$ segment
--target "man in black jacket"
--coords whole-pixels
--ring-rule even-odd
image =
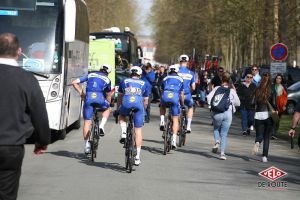
[[[251,73],[247,73],[245,77],[245,81],[238,87],[237,92],[241,102],[240,108],[241,116],[242,133],[244,136],[249,135],[251,130],[253,130],[254,121],[255,105],[253,98],[254,98],[254,94],[256,87],[254,83],[252,82],[253,76]]]
[[[41,89],[37,80],[31,73],[26,71],[19,67],[17,61],[21,51],[17,37],[15,35],[8,33],[4,33],[0,35],[0,82],[5,86],[1,88],[0,107],[0,200],[13,200],[17,198],[22,163],[24,155],[24,144],[29,136],[35,131],[36,140],[35,153],[39,153],[43,150],[45,150],[50,141],[50,132],[45,102]]]

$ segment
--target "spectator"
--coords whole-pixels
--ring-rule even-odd
[[[250,131],[253,130],[254,120],[255,107],[255,103],[253,99],[254,98],[254,94],[256,87],[254,83],[252,82],[253,76],[251,73],[248,73],[244,82],[238,87],[237,92],[241,102],[240,110],[241,114],[241,116],[242,134],[245,135],[243,136],[250,135]]]
[[[222,80],[221,80],[223,75],[224,69],[223,67],[219,67],[217,74],[217,75],[214,76],[211,81],[210,86],[210,91],[212,91],[215,87],[220,86],[221,86],[222,82]]]
[[[270,137],[272,129],[273,124],[271,116],[269,114],[268,107],[268,103],[272,99],[272,95],[271,84],[272,84],[271,77],[269,73],[264,73],[261,82],[255,92],[255,102],[256,106],[255,113],[254,119],[255,117],[255,125],[256,133],[255,144],[253,148],[252,152],[255,156],[257,154],[261,143],[263,140],[263,147],[262,162],[268,162],[268,156]]]
[[[287,90],[284,85],[286,83],[282,74],[277,74],[274,80],[272,88],[273,92],[271,93],[273,94],[272,99],[272,104],[275,109],[278,113],[279,118],[280,120],[281,116],[286,109],[286,105],[288,100],[287,94]],[[279,128],[280,121],[277,121],[279,122],[273,125],[275,126],[272,126],[272,135],[271,139],[277,139],[277,132]]]
[[[50,141],[50,131],[48,123],[48,119],[45,102],[41,89],[37,80],[30,72],[27,72],[18,66],[17,60],[21,53],[21,49],[17,38],[15,35],[8,33],[4,33],[0,35],[0,81],[8,86],[2,88],[0,102],[0,188],[0,199],[11,200],[17,199],[22,163],[24,155],[24,144],[27,138],[35,131],[35,135],[36,143],[34,152],[38,154],[45,150]]]
[[[291,127],[288,133],[290,137],[293,137],[293,139],[296,133],[295,130],[300,120],[300,101],[299,101],[296,106],[291,125]]]
[[[215,153],[217,153],[219,147],[221,142],[221,152],[220,159],[225,160],[226,160],[225,150],[227,137],[228,132],[231,125],[233,112],[235,112],[235,107],[240,105],[240,101],[239,98],[236,93],[235,89],[233,89],[229,87],[230,75],[228,72],[225,72],[222,77],[222,87],[220,86],[215,87],[208,95],[207,98],[209,104],[212,105],[212,102],[211,102],[214,98],[216,92],[218,92],[218,89],[230,89],[228,93],[229,95],[230,105],[228,109],[224,112],[213,112],[214,137],[215,143],[215,144],[212,150]]]
[[[253,83],[257,86],[258,86],[261,80],[261,76],[259,74],[259,70],[257,66],[255,65],[253,65],[251,69],[253,77]]]
[[[200,76],[200,83],[199,87],[200,97],[200,107],[204,107],[206,100],[206,96],[208,88],[208,84],[209,80],[208,77],[208,73],[207,71],[203,71],[203,72]]]
[[[147,91],[149,91],[149,97],[148,102],[149,102],[145,111],[145,123],[149,123],[150,122],[150,118],[151,102],[153,97],[152,92],[152,85],[154,84],[155,80],[155,74],[152,69],[152,65],[149,63],[147,63],[143,71],[142,80],[145,81],[147,87]]]

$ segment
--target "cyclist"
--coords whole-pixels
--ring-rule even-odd
[[[89,132],[91,124],[91,120],[93,116],[93,105],[97,105],[102,112],[102,119],[99,127],[100,131],[99,136],[105,136],[104,127],[106,123],[110,113],[111,91],[111,82],[107,75],[111,72],[111,65],[105,64],[101,66],[99,71],[93,71],[82,77],[73,81],[72,84],[78,93],[84,98],[85,98],[84,102],[83,111],[84,124],[83,128],[84,148],[84,153],[90,153],[90,144],[88,140],[89,136]],[[79,84],[80,83],[87,82],[86,89],[86,95],[83,91]]]
[[[161,118],[160,126],[160,130],[163,131],[164,129],[164,120],[166,109],[167,104],[171,104],[170,108],[171,110],[172,119],[173,123],[172,131],[173,135],[172,142],[172,149],[176,149],[176,140],[179,124],[180,105],[183,109],[184,107],[184,101],[183,84],[184,80],[179,76],[178,77],[179,66],[177,65],[171,65],[168,70],[168,74],[163,80],[162,87],[161,85],[162,93],[160,108],[160,120]]]
[[[191,133],[191,123],[193,115],[193,101],[191,92],[195,90],[195,76],[194,72],[193,72],[187,68],[189,57],[186,55],[181,55],[179,58],[180,65],[178,75],[183,78],[184,82],[183,84],[184,86],[184,104],[188,107],[187,116],[187,133]]]
[[[121,127],[121,132],[120,143],[124,143],[126,138],[126,127],[127,129],[126,120],[126,116],[128,116],[131,109],[134,108],[135,110],[134,118],[135,138],[136,146],[137,150],[137,154],[135,158],[135,165],[139,165],[141,162],[140,158],[140,154],[142,143],[142,129],[144,118],[144,113],[148,103],[148,97],[149,93],[146,87],[146,83],[140,79],[142,74],[142,69],[137,66],[133,66],[130,70],[130,77],[123,80],[120,85],[118,92],[119,92],[117,105],[117,109],[119,112],[119,123]]]

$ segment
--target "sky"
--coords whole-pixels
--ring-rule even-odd
[[[147,25],[145,21],[150,13],[150,11],[152,4],[154,0],[137,0],[138,5],[140,9],[138,13],[138,16],[141,18],[137,20],[140,24],[140,30],[138,34],[141,35],[151,35],[152,33],[151,27],[149,26],[149,22]]]

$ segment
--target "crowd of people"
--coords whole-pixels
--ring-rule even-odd
[[[239,110],[241,114],[241,134],[246,136],[250,134],[250,131],[255,129],[256,135],[252,152],[256,155],[262,142],[263,146],[262,162],[268,162],[269,145],[271,137],[275,138],[279,122],[274,115],[280,117],[286,108],[287,98],[287,91],[284,85],[284,77],[278,73],[273,80],[269,73],[259,74],[259,68],[254,65],[250,70],[246,72],[241,84],[236,86],[232,80],[232,75],[219,66],[214,75],[205,70],[195,69],[189,69],[189,55],[180,55],[179,63],[167,67],[161,66],[155,69],[149,64],[142,66],[132,66],[129,70],[130,77],[123,79],[119,86],[117,104],[114,113],[118,118],[120,129],[120,143],[125,143],[127,130],[126,118],[131,110],[134,110],[134,124],[136,148],[135,165],[141,165],[141,150],[143,140],[142,133],[143,124],[150,122],[152,97],[156,92],[159,98],[154,100],[159,101],[160,109],[160,118],[159,129],[163,131],[165,127],[165,115],[167,106],[172,116],[173,126],[172,148],[177,149],[177,134],[180,122],[178,117],[183,109],[187,111],[187,122],[186,133],[192,133],[191,127],[195,105],[203,107],[208,105],[212,113],[214,142],[212,153],[218,153],[220,147],[220,160],[227,160],[225,152],[227,136],[233,117],[233,113]],[[17,37],[9,33],[0,34],[0,80],[10,86],[3,88],[2,95],[6,98],[0,98],[0,199],[16,199],[17,195],[26,138],[30,136],[34,129],[36,142],[34,152],[39,154],[46,150],[50,140],[50,132],[44,98],[38,82],[32,74],[19,67],[17,61],[22,52]],[[75,89],[84,99],[83,112],[84,123],[83,130],[84,153],[89,154],[91,149],[88,139],[90,132],[91,121],[94,107],[98,107],[102,112],[99,137],[105,136],[105,126],[111,112],[110,104],[114,95],[108,75],[112,70],[111,65],[103,64],[98,71],[94,71],[72,82]],[[297,124],[300,118],[300,104],[298,104],[293,119],[289,135],[294,137]],[[86,89],[84,92],[80,84],[86,82]],[[194,100],[192,93],[197,94]]]

